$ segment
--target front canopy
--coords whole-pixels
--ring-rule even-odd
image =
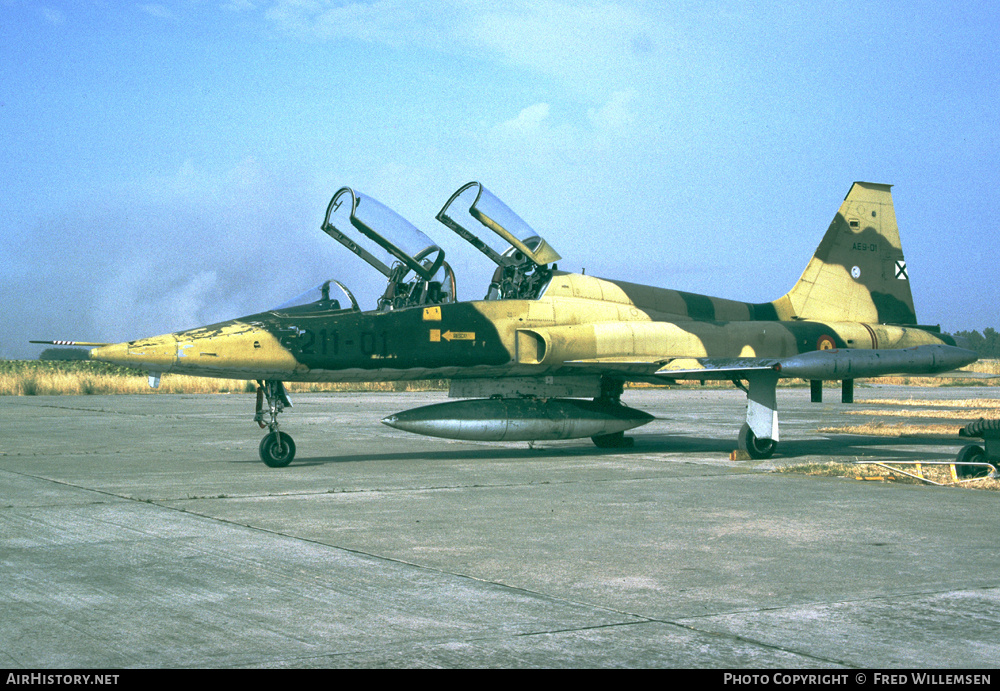
[[[349,309],[344,305],[351,304],[350,310],[359,312],[359,306],[352,293],[339,281],[335,279],[330,279],[317,286],[276,307],[273,311],[287,311],[294,308],[307,307],[315,311],[337,311],[343,309]],[[343,303],[339,298],[348,298]]]
[[[405,219],[373,198],[345,187],[336,192],[329,205],[322,229],[388,277],[392,274],[392,264],[398,261],[425,280],[431,280],[444,261],[444,252],[428,237]],[[361,246],[367,242],[359,244],[352,239],[358,232],[376,245],[378,254],[388,253],[392,257],[385,262]]]
[[[432,240],[401,216],[376,200],[345,186],[335,194],[330,202],[322,229],[328,234],[387,277],[388,285],[378,305],[379,310],[395,309],[422,304],[449,302],[455,299],[454,277],[444,259],[445,253]]]

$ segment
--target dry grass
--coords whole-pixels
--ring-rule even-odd
[[[160,386],[154,389],[149,386],[147,375],[137,370],[88,361],[0,361],[0,396],[141,394],[251,393],[256,391],[256,383],[252,381],[165,374],[161,378]],[[286,387],[290,393],[361,391],[418,391],[447,389],[447,382],[443,380],[358,383],[287,383]]]
[[[956,436],[966,422],[984,418],[1000,417],[1000,399],[959,399],[951,400],[908,398],[904,399],[862,399],[855,402],[859,404],[892,407],[888,409],[846,410],[845,414],[871,416],[870,422],[855,425],[821,428],[817,431],[877,436]],[[908,418],[922,421],[915,424],[887,422],[884,418]],[[956,421],[952,423],[924,423],[925,419],[943,419]]]
[[[853,434],[869,436],[901,437],[906,436],[957,436],[962,424],[932,424],[914,425],[902,423],[889,423],[879,420],[873,420],[864,424],[833,427],[821,427],[817,431],[827,433]]]
[[[952,386],[997,386],[997,380],[993,378],[976,379],[944,376],[927,377],[893,376],[861,381],[875,382],[883,384],[929,387]],[[1000,380],[1000,360],[993,360],[983,359],[966,366],[956,372],[994,375]]]
[[[960,420],[976,420],[983,417],[992,417],[1000,415],[1000,410],[992,408],[978,408],[970,410],[949,410],[931,409],[909,410],[849,410],[843,411],[849,415],[865,415],[883,417],[928,418],[946,418]]]
[[[859,399],[855,401],[856,404],[877,405],[890,405],[921,407],[960,408],[977,408],[1000,409],[1000,399],[954,399],[950,400],[936,399],[923,399],[909,398],[907,399]]]
[[[807,463],[777,467],[774,472],[820,476],[853,478],[859,480],[878,480],[903,484],[927,484],[919,480],[874,464],[857,464],[837,462],[826,462],[822,463]],[[898,464],[901,469],[938,483],[949,484],[957,487],[995,491],[1000,491],[1000,479],[984,477],[953,484],[950,465],[923,465],[918,468],[918,463],[911,464]]]
[[[909,398],[905,399],[878,399],[858,400],[859,404],[885,406],[889,409],[859,410],[844,411],[849,414],[873,416],[872,420],[863,424],[820,428],[820,432],[894,437],[913,436],[935,436],[958,437],[959,430],[967,420],[1000,416],[1000,399],[964,399],[948,400]],[[818,475],[829,475],[915,484],[926,484],[917,479],[875,464],[820,463],[791,465],[777,471]],[[912,463],[891,465],[942,484],[953,484],[951,465],[919,465]],[[962,487],[1000,491],[1000,478],[980,478],[955,484]],[[954,419],[954,423],[925,423],[927,418]],[[880,418],[910,418],[921,422],[889,422]]]

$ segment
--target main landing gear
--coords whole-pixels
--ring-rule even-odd
[[[260,459],[270,467],[284,467],[289,465],[294,458],[296,448],[291,436],[278,430],[277,416],[286,407],[293,407],[282,382],[277,380],[258,381],[255,421],[262,428],[268,428],[268,432],[262,440],[259,447]],[[267,408],[263,407],[266,398]]]
[[[601,403],[611,406],[621,406],[621,399],[624,389],[624,381],[602,376],[600,396],[593,400],[597,403]],[[615,433],[600,434],[591,437],[592,442],[599,448],[632,448],[634,444],[634,438],[624,436],[624,431],[614,432]]]
[[[740,379],[734,379],[733,383],[747,394],[747,406],[746,421],[742,426],[738,435],[738,449],[756,460],[768,459],[773,455],[777,447],[779,437],[776,398],[777,373],[769,370],[748,372],[745,376],[748,383],[745,387]]]
[[[753,459],[757,460],[770,458],[773,454],[777,446],[777,442],[773,439],[758,438],[754,433],[748,423],[744,423],[741,428],[738,435],[738,449],[746,453]]]

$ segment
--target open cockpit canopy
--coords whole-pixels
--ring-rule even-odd
[[[374,199],[344,186],[330,200],[322,230],[386,277],[387,285],[377,304],[377,310],[382,311],[453,302],[457,299],[454,273],[444,258],[445,252],[428,237],[400,215]],[[470,182],[455,192],[437,215],[437,219],[491,259],[497,266],[484,299],[536,299],[544,290],[560,257],[530,226],[478,182]]]
[[[437,219],[478,249],[499,265],[504,266],[529,263],[540,267],[559,260],[560,256],[523,220],[478,182],[470,182],[455,192],[437,215]]]
[[[523,220],[478,182],[470,182],[455,192],[437,215],[437,219],[490,258],[497,266],[485,299],[536,299],[552,276],[548,265],[561,259],[557,252]]]
[[[332,198],[322,227],[324,231],[389,279],[386,289],[378,304],[378,309],[382,311],[425,304],[437,304],[455,301],[455,277],[444,259],[444,251],[428,237],[405,219],[373,198],[344,186]]]

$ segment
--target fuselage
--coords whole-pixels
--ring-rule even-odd
[[[449,396],[460,400],[405,411],[383,418],[384,424],[418,434],[479,441],[529,441],[590,437],[599,448],[621,448],[632,443],[623,433],[654,418],[621,405],[626,382],[668,383],[680,380],[728,380],[747,393],[746,417],[737,439],[738,448],[756,460],[771,457],[779,440],[777,384],[780,378],[810,379],[812,401],[822,400],[822,381],[843,381],[842,401],[852,401],[854,379],[898,374],[925,375],[956,369],[977,359],[935,328],[918,325],[888,184],[855,182],[798,280],[784,296],[770,302],[749,303],[557,271],[559,256],[541,237],[476,181],[459,188],[436,218],[497,264],[481,301],[455,302],[457,282],[440,246],[389,209],[350,188],[341,188],[331,200],[322,229],[388,279],[375,311],[363,312],[344,285],[332,279],[278,308],[219,324],[93,349],[90,358],[145,369],[155,387],[162,373],[258,380],[255,422],[269,430],[259,447],[262,460],[273,468],[289,464],[296,453],[291,437],[278,429],[278,415],[291,404],[283,382],[360,382],[424,379],[450,379]],[[332,296],[339,286],[353,308],[344,310]],[[371,253],[384,251],[393,256],[384,262]]]
[[[383,381],[412,379],[566,375],[575,372],[571,362],[713,357],[783,357],[830,348],[889,349],[953,342],[947,337],[917,327],[853,322],[822,322],[796,318],[781,301],[753,304],[557,271],[539,299],[458,302],[379,312],[335,309],[321,303],[268,311],[209,326],[93,349],[91,358],[157,372],[240,379],[275,379],[287,381]]]

